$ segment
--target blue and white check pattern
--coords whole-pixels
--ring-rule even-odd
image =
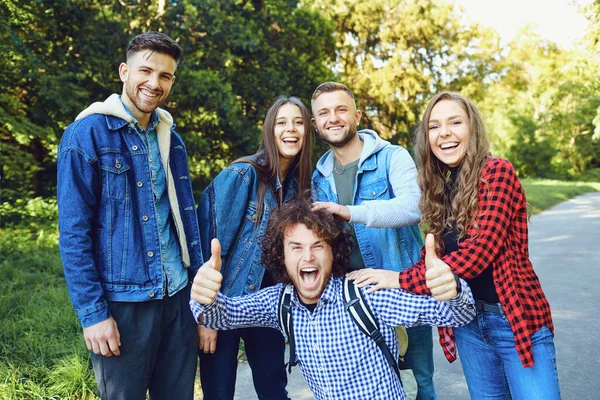
[[[309,312],[298,300],[295,292],[292,299],[292,314],[297,355],[300,367],[309,386],[317,399],[361,399],[407,399],[394,371],[386,362],[375,342],[359,330],[344,307],[342,292],[342,279],[331,277],[313,313]],[[450,301],[439,302],[429,296],[420,296],[398,289],[380,290],[370,294],[363,293],[377,319],[382,333],[394,357],[398,358],[398,349],[394,327],[421,325],[457,326],[469,323],[475,316],[471,291],[467,284],[461,280],[462,289],[458,297]],[[219,292],[215,301],[211,305],[205,306],[191,299],[190,306],[197,321],[203,315],[202,324],[210,328],[222,330],[261,326],[280,329],[277,319],[277,302],[284,285],[280,284],[247,296],[228,298]]]

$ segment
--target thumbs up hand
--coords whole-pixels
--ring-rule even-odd
[[[453,273],[448,265],[437,257],[435,250],[435,239],[432,234],[428,234],[426,238],[425,246],[426,282],[427,286],[436,300],[440,301],[451,300],[457,296],[457,282]]]
[[[211,241],[211,257],[198,271],[195,277],[192,285],[191,294],[192,299],[199,303],[209,305],[214,301],[221,286],[223,277],[220,271],[222,263],[221,260],[221,247],[219,242],[216,238]]]

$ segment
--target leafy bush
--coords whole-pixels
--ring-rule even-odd
[[[0,228],[11,227],[28,227],[34,230],[44,228],[48,229],[57,226],[58,212],[56,198],[47,198],[37,197],[29,200],[23,198],[15,200],[14,203],[5,202],[0,205]]]

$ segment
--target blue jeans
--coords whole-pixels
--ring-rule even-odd
[[[216,352],[212,354],[199,353],[200,361],[200,377],[204,396],[204,400],[232,400],[234,396],[238,362],[237,360],[240,338],[244,340],[245,352],[252,372],[253,382],[259,400],[289,400],[286,389],[287,379],[284,360],[285,340],[282,334],[276,329],[259,327],[261,328],[245,328],[218,332]]]
[[[416,327],[407,328],[409,343],[407,351],[404,360],[407,365],[413,372],[418,385],[418,391],[417,400],[433,400],[437,399],[433,381],[434,370],[433,351],[433,335],[431,326],[418,326]]]
[[[535,364],[529,368],[524,368],[516,350],[513,333],[506,317],[500,307],[499,312],[477,311],[477,316],[470,324],[460,327],[454,328],[458,352],[471,397],[475,400],[482,399],[503,399],[552,400],[561,398],[559,388],[554,341],[549,328],[543,327],[532,336],[532,345]]]

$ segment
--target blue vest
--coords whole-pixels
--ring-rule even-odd
[[[398,228],[370,228],[362,224],[354,224],[358,243],[366,268],[374,268],[398,271],[406,270],[420,259],[420,252],[423,246],[422,238],[417,224]],[[353,205],[359,205],[366,201],[391,199],[395,197],[388,177],[392,156],[398,147],[393,145],[389,145],[370,156],[360,165],[357,174],[353,195]],[[333,173],[326,177],[318,170],[314,170],[312,180],[314,195],[318,201],[338,202],[338,196],[334,181]],[[327,152],[323,157],[327,157]]]

